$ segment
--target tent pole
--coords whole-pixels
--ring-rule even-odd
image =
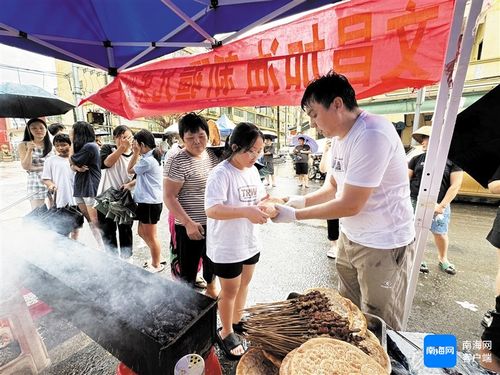
[[[427,87],[423,87],[417,91],[416,104],[413,126],[413,132],[417,130],[420,126],[420,124],[421,108],[425,100],[426,88]],[[416,140],[412,139],[412,144],[416,144]]]
[[[440,83],[433,120],[433,124],[420,188],[415,215],[416,239],[415,248],[416,250],[407,293],[403,322],[403,330],[406,328],[416,290],[420,264],[422,260],[428,233],[431,223],[449,149],[457,115],[473,44],[474,40],[476,23],[482,7],[483,0],[479,0],[471,2],[464,33],[460,39],[465,8],[466,0],[456,0],[455,9],[443,73]],[[455,63],[457,68],[454,73]],[[456,59],[458,54],[458,64]]]

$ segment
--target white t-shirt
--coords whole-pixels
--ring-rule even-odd
[[[65,158],[55,155],[46,159],[42,174],[42,180],[51,180],[57,186],[56,203],[56,207],[60,208],[69,205],[76,205],[73,195],[74,187],[74,182],[75,172],[71,170],[69,157]]]
[[[363,111],[359,116],[348,134],[342,140],[337,137],[332,138],[331,165],[331,173],[337,184],[337,197],[341,196],[345,184],[361,187],[369,187],[374,189],[365,205],[357,215],[340,219],[341,229],[351,241],[358,243],[364,246],[382,249],[389,249],[404,246],[412,242],[415,236],[406,159],[403,146],[393,125],[387,119]]]
[[[133,176],[134,175],[129,175],[127,170],[129,162],[133,154],[131,152],[127,154],[121,154],[116,162],[111,167],[101,168],[102,175],[98,191],[98,194],[100,194],[108,189],[112,187],[118,189],[124,184],[130,182]],[[103,145],[101,148],[101,167],[105,166],[103,161],[117,149],[115,145]]]
[[[215,167],[208,176],[205,194],[205,208],[207,209],[218,204],[241,207],[255,205],[266,195],[265,188],[260,179],[259,173],[255,167],[239,170],[226,160]],[[214,263],[234,263],[246,260],[260,252],[261,247],[258,235],[258,225],[252,223],[246,218],[223,220],[217,220],[207,217],[207,230],[206,241],[207,255]]]

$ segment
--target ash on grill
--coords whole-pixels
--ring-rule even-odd
[[[360,331],[356,329],[350,330],[348,319],[342,317],[331,309],[331,305],[327,297],[320,292],[314,291],[290,300],[272,303],[260,304],[244,310],[248,317],[244,324],[248,338],[252,346],[258,347],[278,356],[283,357],[309,339],[325,335],[357,345],[363,338],[353,334]],[[367,352],[364,348],[359,348]]]
[[[176,300],[172,303],[155,305],[150,311],[146,313],[145,318],[148,322],[147,326],[140,330],[145,333],[157,341],[162,345],[165,345],[175,338],[179,332],[198,316],[198,306],[193,303],[183,305],[180,301]]]

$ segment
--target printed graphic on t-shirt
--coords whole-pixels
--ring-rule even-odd
[[[343,158],[334,158],[332,164],[332,168],[334,172],[345,172],[345,170]]]
[[[257,196],[257,186],[253,185],[252,185],[247,186],[238,188],[239,196],[239,200],[242,202],[256,202]]]

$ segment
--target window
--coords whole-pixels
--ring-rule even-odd
[[[255,123],[255,114],[251,112],[247,112],[247,121],[253,123]]]
[[[235,117],[244,118],[244,113],[241,109],[235,108],[233,108],[233,114]]]

